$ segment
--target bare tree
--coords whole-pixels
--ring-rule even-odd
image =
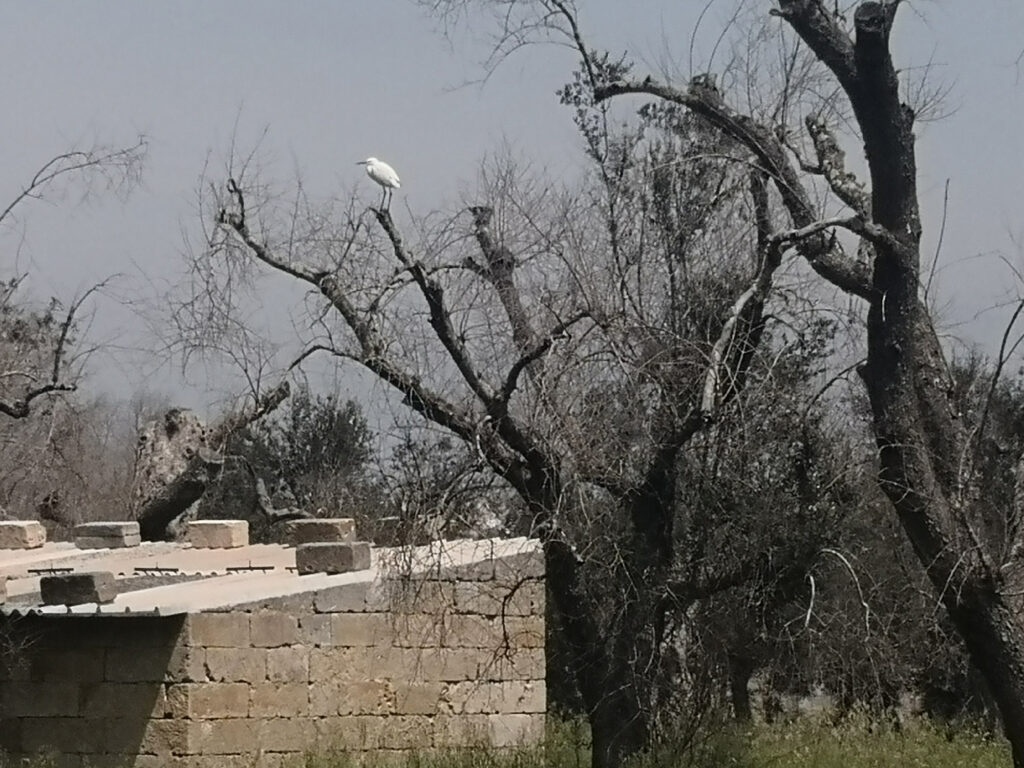
[[[764,170],[750,166],[744,145],[679,112],[649,115],[642,130],[611,131],[586,76],[567,88],[562,98],[575,108],[594,173],[581,189],[561,189],[507,161],[488,164],[476,199],[455,213],[412,220],[415,239],[408,240],[391,210],[362,207],[357,199],[316,204],[299,187],[286,209],[252,164],[213,189],[207,250],[192,255],[194,281],[180,310],[198,345],[217,346],[239,327],[237,309],[256,266],[306,287],[305,347],[362,367],[391,389],[413,413],[457,437],[522,500],[522,515],[513,525],[542,538],[554,606],[575,679],[593,726],[595,766],[615,765],[673,723],[694,689],[685,687],[685,613],[698,599],[799,565],[805,553],[752,543],[721,559],[708,556],[709,539],[680,495],[679,470],[684,453],[742,401],[751,381],[761,384],[806,335],[805,314],[769,308],[790,281],[783,256],[836,224],[815,218],[780,229]],[[610,72],[620,66],[606,59],[599,65]]]
[[[95,286],[71,302],[60,319],[61,304],[54,298],[46,310],[33,313],[16,303],[16,294],[26,275],[13,275],[0,285],[0,344],[0,414],[15,419],[28,418],[37,400],[59,393],[73,392],[77,386],[74,379],[76,374],[69,365],[69,343],[84,302],[104,284]],[[121,195],[128,193],[139,180],[147,146],[141,137],[135,144],[125,147],[98,146],[87,150],[74,150],[54,156],[40,167],[31,178],[0,212],[0,231],[15,225],[21,209],[29,202],[60,198],[77,190],[83,200],[100,191]]]
[[[610,66],[608,57],[584,43],[573,4],[556,0],[484,3],[503,12],[505,22],[514,24],[501,39],[511,46],[532,28],[560,35],[577,49],[592,98],[597,104],[634,94],[688,111],[745,148],[773,186],[795,232],[802,234],[795,246],[810,267],[828,282],[867,304],[867,361],[859,370],[869,396],[880,463],[879,483],[891,502],[907,536],[998,705],[1016,766],[1024,766],[1024,626],[1021,621],[1020,517],[1024,506],[1020,489],[1004,516],[1009,521],[999,542],[984,538],[984,510],[976,466],[977,448],[990,427],[984,415],[974,424],[966,423],[954,400],[954,388],[946,358],[920,291],[920,223],[914,131],[916,111],[902,96],[905,83],[893,61],[890,38],[900,1],[859,2],[851,15],[818,0],[780,0],[768,11],[793,33],[834,87],[816,102],[793,100],[788,108],[758,112],[734,108],[709,76],[698,76],[682,87],[653,76],[634,77],[627,65]],[[832,116],[852,115],[852,124],[863,143],[870,178],[865,185],[846,168]],[[819,180],[828,186],[835,215],[822,218],[814,191]],[[798,106],[808,110],[802,139],[786,118]],[[860,241],[856,256],[846,252],[844,231]],[[782,106],[792,94],[787,90],[777,102]],[[440,3],[447,10],[466,4]],[[1018,462],[1018,476],[1024,476],[1024,463]],[[1002,352],[1010,350],[1009,331]]]
[[[79,408],[81,401],[73,398],[85,364],[95,347],[88,343],[88,306],[108,285],[104,280],[66,302],[53,298],[46,302],[36,302],[31,294],[31,275],[17,269],[18,247],[14,240],[26,236],[21,230],[33,202],[57,202],[73,195],[80,204],[99,194],[127,195],[139,180],[146,151],[145,139],[124,147],[101,146],[62,153],[45,162],[0,210],[0,234],[14,236],[3,241],[13,246],[0,277],[0,463],[5,467],[0,484],[0,501],[20,516],[34,511],[53,521],[66,521],[64,504],[78,507],[76,490],[89,484],[75,474],[83,455],[78,440],[90,427],[89,407]],[[96,462],[103,464],[107,457],[95,456]]]

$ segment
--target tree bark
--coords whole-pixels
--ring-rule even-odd
[[[862,2],[854,13],[855,39],[851,44],[835,18],[818,3],[790,0],[780,3],[783,14],[821,61],[831,68],[849,98],[862,133],[871,179],[871,210],[874,219],[891,237],[875,242],[874,272],[868,320],[868,357],[864,377],[872,407],[880,461],[880,485],[893,504],[906,533],[967,646],[972,662],[982,672],[996,699],[1017,768],[1024,768],[1024,629],[1004,592],[1002,573],[993,568],[971,525],[969,499],[965,496],[955,469],[965,447],[962,431],[942,406],[949,376],[940,370],[941,350],[931,344],[930,323],[918,297],[920,222],[918,208],[912,110],[900,102],[898,77],[889,50],[889,36],[898,3]]]
[[[219,474],[224,464],[224,457],[204,448],[200,448],[181,473],[171,482],[153,494],[137,515],[142,540],[155,541],[163,538],[170,523],[201,498],[207,487]]]
[[[730,653],[728,661],[728,669],[731,700],[736,721],[742,723],[748,723],[752,721],[753,715],[749,690],[749,683],[755,669],[755,665],[751,659]]]

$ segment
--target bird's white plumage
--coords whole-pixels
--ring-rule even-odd
[[[389,191],[400,187],[400,180],[398,175],[394,169],[388,164],[374,157],[370,157],[365,160],[357,163],[366,166],[367,175],[383,188],[383,195],[381,203],[382,209],[388,201],[388,195]]]
[[[373,157],[359,163],[365,165],[368,176],[383,187],[390,188],[400,188],[400,180],[398,175],[394,169],[388,164]]]

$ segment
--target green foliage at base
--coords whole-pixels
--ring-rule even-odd
[[[838,726],[808,719],[785,724],[726,728],[683,751],[667,746],[632,760],[629,768],[1009,768],[1012,763],[1008,747],[1001,738],[986,737],[968,729],[953,730],[923,722],[910,722],[899,731],[855,720]],[[545,746],[518,750],[474,749],[360,760],[352,755],[310,756],[299,768],[376,768],[384,766],[406,768],[590,768],[589,733],[585,726],[577,722],[561,722],[550,725]]]
[[[689,765],[694,768],[726,766],[737,768],[886,768],[1008,768],[1012,763],[1008,746],[1001,738],[985,737],[971,730],[953,730],[923,722],[909,722],[900,730],[854,721],[837,726],[806,720],[775,726],[761,726],[744,730],[736,729],[717,735],[700,758],[691,763],[664,761],[646,764],[669,767]]]
[[[684,750],[666,746],[631,760],[630,768],[1009,768],[1012,763],[1008,746],[1001,738],[987,737],[968,729],[953,730],[923,722],[911,722],[898,731],[855,720],[838,726],[808,719],[785,724],[744,728],[728,727]],[[467,749],[437,752],[356,755],[348,753],[309,756],[295,763],[294,768],[590,768],[589,730],[579,721],[551,723],[545,745],[527,749],[505,750]],[[62,764],[42,756],[31,768],[49,768]],[[0,756],[0,768],[14,765]]]

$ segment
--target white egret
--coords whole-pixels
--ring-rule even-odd
[[[383,194],[381,206],[384,209],[386,201],[390,206],[389,191],[393,196],[393,189],[400,188],[400,180],[398,175],[394,169],[386,163],[374,157],[370,157],[365,160],[357,163],[366,166],[366,172],[369,177],[383,188]]]

